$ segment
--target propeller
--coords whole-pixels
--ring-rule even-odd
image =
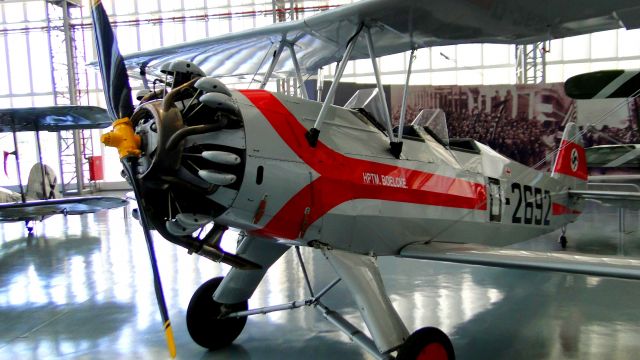
[[[107,145],[117,147],[126,174],[130,181],[140,209],[139,213],[151,264],[157,302],[162,318],[168,349],[172,358],[176,357],[176,349],[172,330],[163,291],[148,220],[144,210],[144,200],[141,195],[141,187],[135,174],[138,164],[140,138],[134,133],[133,126],[129,118],[134,112],[128,75],[112,29],[106,13],[100,0],[92,0],[92,7],[91,11],[100,70],[102,77],[108,111],[114,120],[113,131],[103,136],[102,141]]]

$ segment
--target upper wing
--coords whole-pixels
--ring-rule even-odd
[[[214,76],[250,74],[265,71],[276,45],[283,39],[293,44],[303,73],[313,73],[321,67],[340,60],[347,43],[361,23],[365,23],[371,30],[377,57],[423,47],[471,43],[524,44],[622,27],[633,28],[640,26],[640,6],[636,0],[536,0],[432,0],[426,1],[404,0],[367,0],[344,6],[299,21],[276,24],[265,27],[133,54],[124,57],[129,70],[145,69],[149,66],[158,69],[164,63],[179,59],[189,60],[200,66],[205,73]],[[275,71],[294,71],[289,53],[285,50]],[[369,57],[365,42],[361,40],[354,50],[352,58],[359,59]]]
[[[602,256],[586,255],[566,252],[552,253],[495,248],[478,245],[433,242],[426,244],[411,244],[401,250],[400,257],[468,264],[529,270],[538,270],[555,271],[606,277],[640,280],[640,259],[632,259],[613,256]]]
[[[0,109],[0,132],[25,131],[55,131],[79,129],[97,129],[109,127],[113,123],[106,110],[99,107],[91,106],[52,106],[48,107],[19,108],[5,109]]]
[[[56,199],[47,200],[29,201],[25,203],[12,203],[0,204],[0,221],[16,221],[40,218],[57,214],[71,214],[73,215],[96,212],[102,210],[111,209],[121,207],[127,205],[127,200],[118,197],[98,196],[91,196],[87,197],[80,197]]]

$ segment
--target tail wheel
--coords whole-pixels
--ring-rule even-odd
[[[561,235],[559,238],[558,242],[559,242],[562,248],[562,249],[566,249],[568,244],[568,241],[565,235]]]
[[[432,327],[426,327],[417,330],[409,336],[403,345],[399,348],[397,360],[455,360],[455,355],[452,343],[447,335],[439,329]]]
[[[195,292],[191,299],[187,309],[186,318],[187,329],[194,342],[201,346],[211,350],[219,349],[229,345],[239,336],[247,321],[246,317],[219,319],[223,306],[226,310],[239,311],[248,310],[248,302],[246,301],[230,305],[224,305],[213,300],[213,295],[216,290],[222,281],[224,277],[216,277],[202,284]]]

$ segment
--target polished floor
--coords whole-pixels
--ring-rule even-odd
[[[21,223],[0,224],[0,359],[168,359],[156,305],[145,244],[137,222],[130,218],[124,219],[122,209],[85,216],[53,217],[36,227],[36,236],[28,237]],[[459,359],[640,359],[640,283],[583,276],[498,269],[381,257],[379,264],[391,299],[410,330],[428,325],[440,327],[451,336]],[[186,330],[184,316],[191,295],[202,282],[229,271],[227,267],[189,254],[157,237],[156,247],[180,359],[368,359],[372,358],[325,320],[317,310],[308,308],[252,317],[234,345],[222,351],[208,352],[192,342]],[[640,229],[637,212],[627,211],[625,232],[619,232],[618,210],[593,206],[579,221],[569,227],[570,250],[588,253],[640,256]],[[250,302],[253,307],[282,303],[306,296],[303,277],[291,251],[273,267]],[[310,250],[303,250],[313,284],[319,288],[333,280],[335,274],[321,256]],[[354,304],[343,284],[326,296],[325,302],[361,326]],[[556,233],[518,245],[533,249],[557,249]]]

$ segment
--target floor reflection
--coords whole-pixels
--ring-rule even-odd
[[[55,216],[37,227],[35,236],[27,236],[21,223],[0,224],[0,358],[30,358],[45,359],[68,358],[167,358],[165,346],[155,299],[144,239],[135,220],[125,219],[120,209],[86,216]],[[379,263],[391,299],[410,330],[428,325],[440,327],[451,335],[460,359],[598,359],[603,358],[632,359],[640,350],[637,335],[640,330],[636,301],[640,296],[640,283],[581,276],[498,269],[381,257]],[[206,352],[189,340],[184,321],[185,311],[192,293],[204,281],[227,272],[228,267],[195,256],[158,238],[156,249],[180,359],[332,358],[369,359],[367,355],[311,308],[252,317],[234,346],[218,352]],[[580,221],[569,226],[570,250],[600,254],[622,254],[639,257],[638,212],[627,212],[625,232],[619,233],[618,210],[598,207],[590,209]],[[253,307],[282,303],[307,296],[304,280],[293,253],[288,253],[270,271],[250,302]],[[303,248],[303,254],[314,287],[320,288],[332,281],[336,276],[320,254]],[[362,322],[344,285],[340,285],[324,299],[326,303],[361,327]],[[557,233],[517,245],[521,248],[544,250],[557,248]],[[224,243],[232,247],[236,240],[231,233]]]

